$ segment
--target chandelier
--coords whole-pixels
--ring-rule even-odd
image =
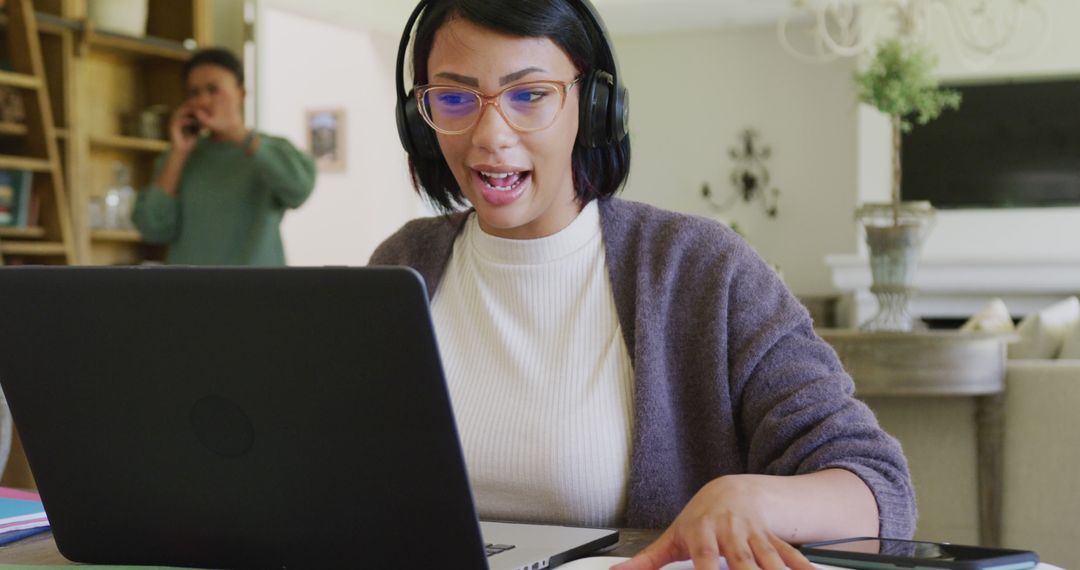
[[[1044,7],[1044,0],[793,0],[794,10],[783,15],[777,25],[782,46],[795,57],[816,62],[827,62],[843,57],[855,57],[872,51],[883,36],[891,34],[918,40],[927,40],[929,20],[935,16],[943,16],[961,59],[972,66],[983,66],[999,58],[1016,39],[1019,32],[1034,20],[1037,32],[1030,35],[1044,42],[1048,39],[1050,22]],[[811,22],[808,30],[804,24],[808,16]]]

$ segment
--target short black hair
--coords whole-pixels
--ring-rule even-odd
[[[206,65],[213,65],[224,69],[234,75],[240,87],[244,85],[244,73],[243,66],[239,59],[229,50],[222,48],[208,48],[195,52],[193,55],[185,64],[183,70],[183,79],[186,84],[193,69],[199,66]]]
[[[592,24],[567,0],[430,0],[417,26],[412,58],[414,83],[418,85],[428,82],[428,61],[437,31],[449,20],[456,17],[499,32],[521,37],[545,37],[550,39],[567,54],[582,76],[587,76],[592,70],[603,66],[605,41]],[[581,204],[614,195],[627,181],[630,165],[630,135],[620,141],[598,148],[590,148],[576,140],[572,154],[572,167],[575,192]],[[440,155],[430,159],[410,156],[409,167],[415,189],[443,211],[447,212],[468,204],[444,157]],[[603,70],[613,73],[617,70]]]

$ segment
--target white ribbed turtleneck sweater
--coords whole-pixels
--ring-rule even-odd
[[[471,483],[481,518],[496,520],[521,520],[571,524],[616,525],[625,511],[629,462],[632,407],[632,368],[616,312],[606,265],[597,205],[594,200],[565,229],[551,236],[533,240],[510,240],[484,234],[474,212],[454,244],[453,253],[432,304],[432,312]]]

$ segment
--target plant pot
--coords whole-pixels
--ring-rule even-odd
[[[88,15],[98,29],[105,31],[137,37],[142,37],[146,35],[148,8],[148,0],[89,0],[88,7]]]
[[[866,204],[857,210],[856,217],[865,226],[873,282],[870,290],[877,299],[880,308],[875,316],[861,325],[861,329],[871,331],[910,331],[921,326],[910,315],[910,301],[915,292],[913,283],[918,264],[922,244],[932,225],[935,213],[929,202],[905,202],[894,208],[892,204]]]

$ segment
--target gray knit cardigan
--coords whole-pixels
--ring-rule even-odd
[[[860,477],[874,493],[880,516],[880,537],[910,538],[915,530],[916,507],[907,464],[898,442],[881,430],[872,411],[853,397],[853,384],[830,347],[815,334],[810,317],[770,267],[732,230],[712,220],[679,214],[620,199],[606,199],[599,202],[603,243],[616,309],[634,369],[634,410],[628,504],[623,526],[638,528],[667,527],[691,498],[708,481],[727,474],[750,473],[777,475],[807,474],[829,468],[845,468]],[[434,295],[467,215],[462,213],[411,221],[381,245],[371,257],[371,265],[406,265],[423,275],[430,295]]]

